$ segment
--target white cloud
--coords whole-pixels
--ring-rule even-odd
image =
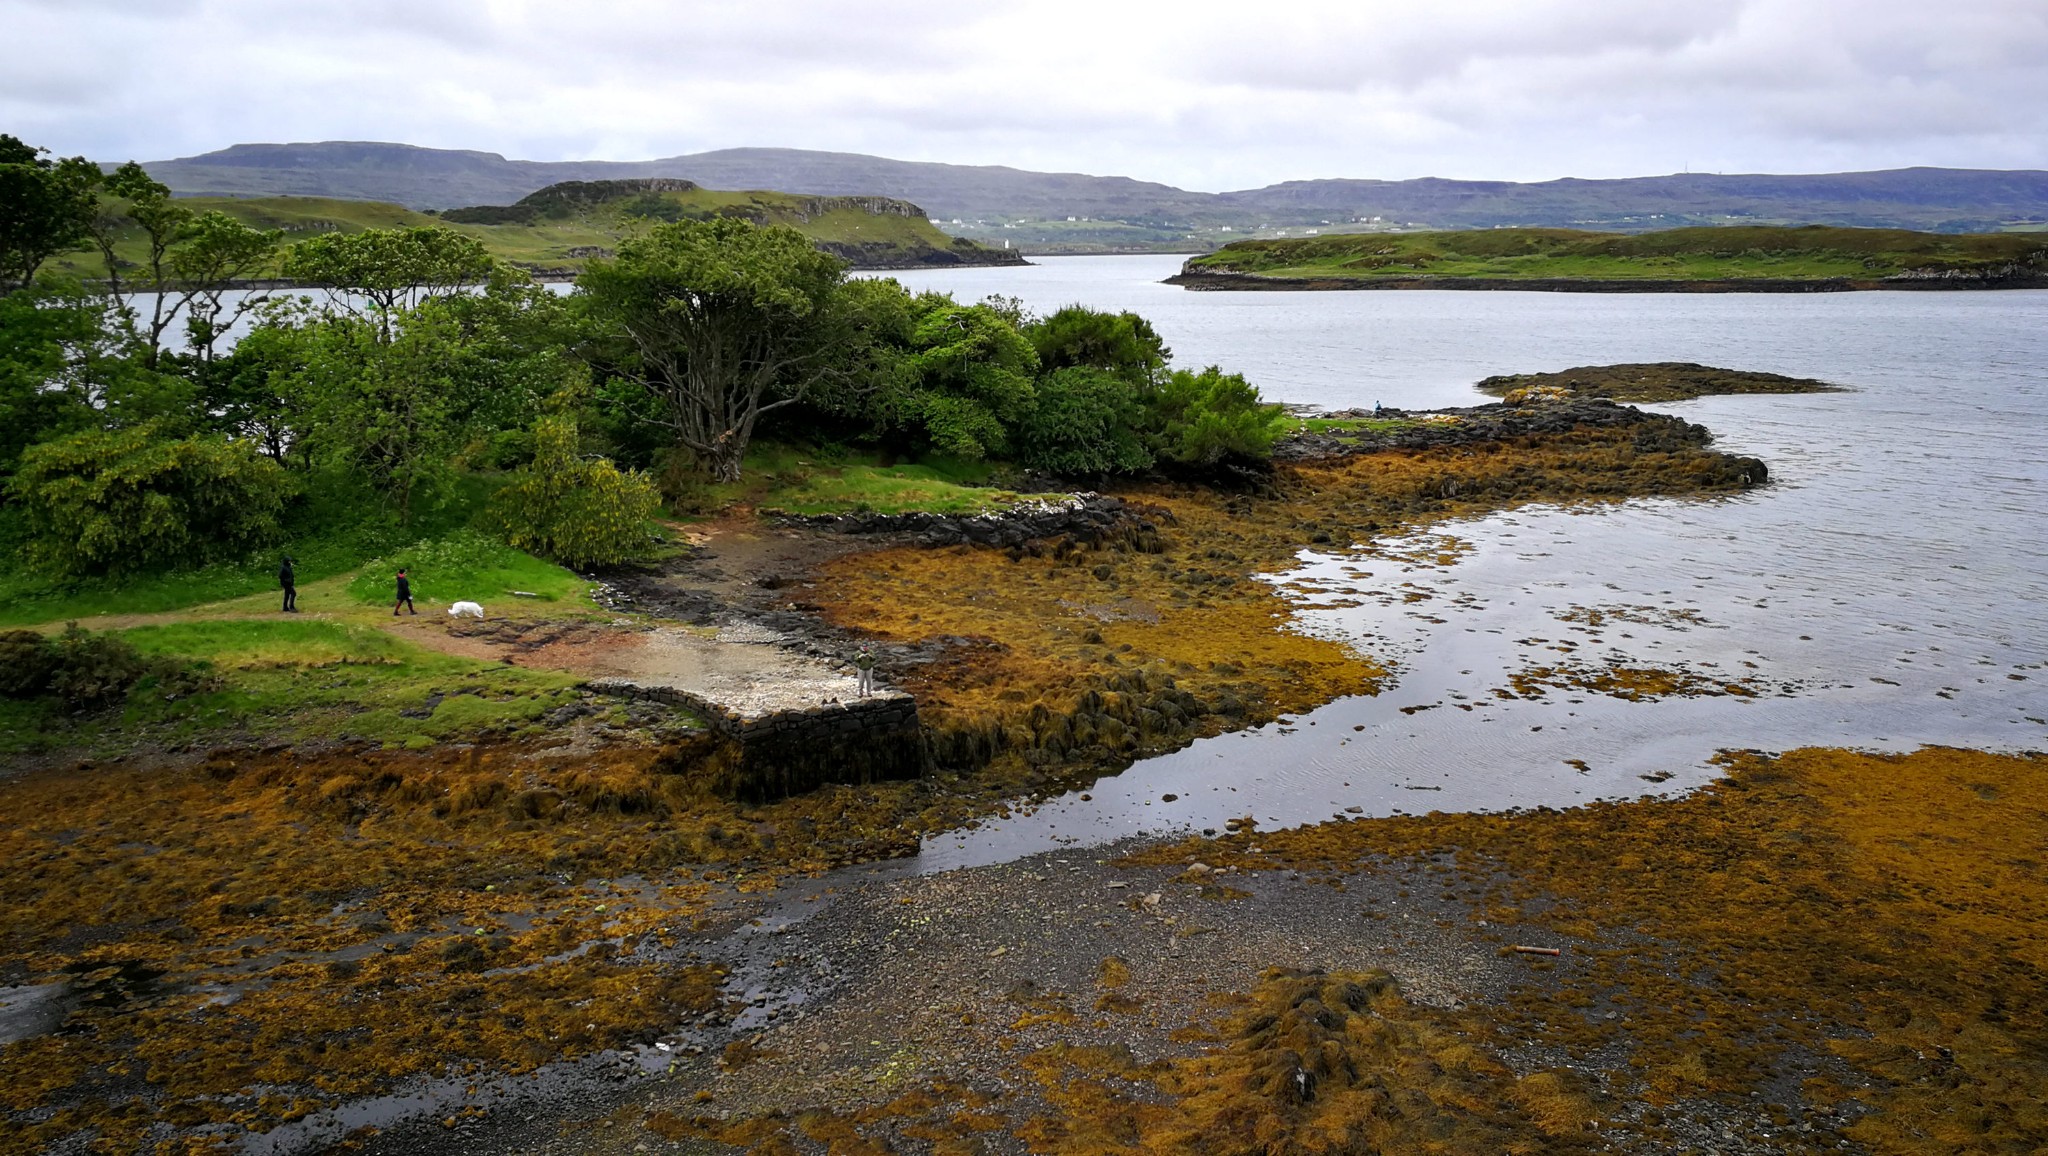
[[[58,151],[114,159],[188,155],[242,141],[373,139],[480,149],[536,159],[648,157],[743,145],[774,145],[1126,175],[1213,190],[1315,176],[1544,178],[1629,175],[1677,170],[1808,171],[1918,164],[2048,168],[2048,7],[2035,0],[1664,0],[1437,0],[1429,4],[1324,1],[1271,6],[1040,0],[998,6],[895,0],[856,3],[467,0],[0,0],[11,51],[0,77],[0,126]]]

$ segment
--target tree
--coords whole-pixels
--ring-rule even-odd
[[[1048,372],[1070,367],[1086,367],[1111,372],[1138,386],[1156,385],[1164,373],[1171,355],[1158,334],[1142,316],[1128,312],[1113,314],[1075,304],[1027,325],[1023,331],[1033,344],[1043,370]]]
[[[45,149],[31,147],[12,135],[0,134],[0,293],[10,293],[29,285],[47,258],[88,244],[96,205],[95,191],[102,178],[98,167],[80,156],[52,162]]]
[[[1141,471],[1153,465],[1153,456],[1140,432],[1147,413],[1137,388],[1115,373],[1094,367],[1072,366],[1041,376],[1036,383],[1034,404],[1015,437],[1019,460],[1028,467],[1064,475],[1087,476]]]
[[[1213,365],[1198,374],[1183,370],[1171,373],[1151,402],[1152,443],[1160,460],[1191,466],[1212,466],[1232,458],[1262,460],[1268,457],[1284,426],[1281,406],[1263,403],[1258,391],[1239,374],[1226,374]]]
[[[560,413],[541,417],[534,426],[535,455],[532,464],[493,497],[492,512],[510,545],[575,568],[615,565],[643,555],[650,543],[645,524],[659,505],[659,496],[651,480],[642,473],[621,471],[608,459],[583,459],[578,453],[578,430],[574,418]]]
[[[960,306],[947,297],[927,295],[918,299],[908,354],[903,359],[896,381],[887,386],[876,408],[885,426],[912,433],[938,453],[975,460],[1007,454],[1011,447],[1011,430],[1031,413],[1034,402],[1033,376],[1038,367],[1036,354],[1009,318],[987,304]]]
[[[81,351],[94,349],[101,340],[101,311],[81,293],[66,294],[40,284],[32,289],[0,297],[0,475],[12,473],[21,452],[35,442],[92,425],[94,417],[79,360]]]
[[[481,242],[453,231],[435,226],[325,234],[300,243],[290,248],[282,269],[288,279],[326,288],[335,307],[372,322],[383,342],[392,341],[397,314],[435,295],[458,293],[489,281],[498,265]]]
[[[8,488],[22,510],[28,534],[27,554],[34,563],[59,574],[105,575],[162,565],[199,563],[240,556],[277,538],[287,483],[283,471],[245,444],[215,436],[169,439],[155,422],[115,431],[88,430],[29,448]]]
[[[369,320],[346,314],[327,314],[308,320],[301,334],[304,361],[282,384],[301,420],[304,452],[359,472],[388,499],[402,522],[409,522],[419,501],[439,489],[455,468],[454,456],[462,441],[457,380],[462,352],[459,326],[451,313],[430,302],[392,317]]]
[[[180,298],[179,305],[185,310],[188,346],[198,355],[203,368],[213,365],[218,339],[269,299],[268,294],[246,293],[232,307],[224,303],[226,292],[239,282],[259,276],[270,268],[282,244],[281,230],[255,230],[222,212],[208,211],[191,220],[168,265]]]
[[[111,199],[101,201],[94,215],[92,233],[102,256],[109,289],[116,299],[127,303],[122,274],[125,262],[115,251],[123,233],[130,224],[140,229],[144,238],[144,258],[139,267],[143,283],[133,292],[150,294],[150,315],[142,327],[148,342],[147,362],[153,369],[160,353],[161,336],[176,314],[169,299],[165,261],[172,245],[193,214],[190,209],[174,202],[168,187],[152,179],[141,166],[131,160],[105,178],[104,186]]]
[[[626,339],[635,363],[624,371],[663,400],[663,420],[681,444],[723,482],[739,478],[743,455],[762,414],[796,402],[828,370],[825,322],[843,278],[843,266],[793,229],[729,219],[665,223],[621,245],[617,259],[592,262],[578,281],[598,319]]]
[[[118,428],[158,419],[176,436],[196,428],[193,385],[183,379],[147,370],[132,331],[115,313],[117,307],[109,298],[76,285],[45,279],[25,290],[0,298],[0,476],[12,470],[22,449],[36,442],[91,427]]]
[[[181,315],[185,318],[188,343],[199,359],[202,373],[212,365],[218,336],[267,298],[252,293],[224,312],[224,294],[238,280],[258,275],[269,267],[282,242],[282,231],[258,231],[217,210],[198,214],[173,199],[171,191],[132,161],[105,178],[107,193],[94,217],[93,236],[102,254],[109,289],[123,304],[142,341],[146,366],[155,370],[162,359],[164,335]],[[142,261],[131,264],[116,251],[133,229],[142,236]],[[148,302],[146,317],[133,307],[139,298]],[[124,282],[124,269],[135,269]]]
[[[268,300],[259,310],[259,321],[204,376],[203,407],[214,429],[250,442],[280,466],[305,468],[311,465],[307,436],[310,395],[308,371],[320,339],[313,329],[318,317],[303,298],[285,298]]]

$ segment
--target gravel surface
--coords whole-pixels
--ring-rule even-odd
[[[1423,863],[1328,883],[1281,872],[1214,872],[1199,884],[1181,867],[1128,867],[1118,861],[1128,846],[1043,855],[995,866],[918,875],[914,861],[852,868],[789,884],[769,895],[739,897],[718,931],[672,948],[674,958],[713,957],[732,965],[728,1019],[666,1036],[665,1067],[615,1061],[567,1079],[562,1072],[531,1079],[480,1117],[399,1127],[366,1142],[370,1152],[577,1153],[724,1150],[667,1142],[641,1125],[651,1111],[748,1116],[821,1104],[843,1111],[881,1102],[938,1079],[1030,1100],[1030,1080],[1012,1061],[1052,1043],[1125,1045],[1141,1062],[1200,1051],[1169,1033],[1214,1019],[1213,993],[1251,990],[1266,968],[1388,969],[1416,1002],[1446,1006],[1497,998],[1528,973],[1527,962],[1477,938],[1462,902],[1446,895]],[[1100,970],[1109,955],[1128,963],[1121,1010],[1098,1010]],[[758,1058],[729,1071],[719,1057],[733,1040],[749,1041]],[[990,1151],[1024,1150],[998,1133]]]

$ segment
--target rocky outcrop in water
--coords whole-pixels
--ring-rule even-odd
[[[1397,410],[1370,411],[1348,410],[1316,414],[1326,419],[1392,422],[1376,429],[1365,425],[1341,432],[1300,432],[1275,445],[1274,458],[1280,461],[1308,462],[1393,450],[1429,450],[1541,436],[1567,435],[1582,429],[1633,429],[1635,452],[1706,447],[1714,435],[1703,425],[1598,399],[1575,399],[1516,405],[1500,403],[1415,413]],[[1746,485],[1768,481],[1768,469],[1759,458],[1730,458]]]

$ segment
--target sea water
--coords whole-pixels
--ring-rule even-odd
[[[1096,845],[1125,835],[1220,828],[1230,818],[1253,817],[1264,827],[1427,810],[1552,806],[1689,789],[1712,778],[1717,751],[1825,745],[1904,751],[1926,743],[2025,751],[2048,746],[2048,291],[1885,292],[1797,295],[1397,291],[1195,292],[1161,284],[1179,257],[1042,258],[1035,267],[895,273],[907,285],[973,300],[1001,294],[1043,314],[1071,302],[1144,314],[1187,368],[1213,364],[1247,375],[1271,398],[1331,408],[1477,405],[1480,377],[1629,361],[1684,361],[1821,378],[1850,393],[1709,398],[1649,407],[1707,425],[1722,449],[1766,460],[1772,483],[1733,497],[1522,509],[1431,526],[1413,538],[1387,538],[1355,553],[1301,552],[1297,570],[1269,576],[1297,605],[1294,628],[1344,640],[1395,667],[1391,688],[1263,727],[1202,741],[975,830],[932,837],[921,856],[931,869],[997,860],[1055,845]],[[1631,700],[1558,686],[1517,694],[1514,673],[1621,665],[1683,671],[1707,685],[1738,685],[1752,693]]]

